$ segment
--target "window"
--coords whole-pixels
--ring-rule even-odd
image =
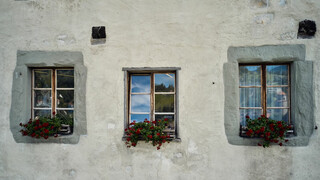
[[[253,119],[257,118],[262,114],[271,119],[278,120],[282,120],[290,124],[290,89],[289,64],[283,65],[239,65],[239,73],[240,107],[240,122],[242,126],[245,126],[246,116],[249,116]]]
[[[74,70],[70,68],[56,69],[58,68],[49,68],[41,69],[37,68],[32,70],[32,116],[34,118],[37,116],[52,116],[53,111],[54,113],[61,114],[70,118],[73,118],[74,110]]]
[[[178,86],[178,70],[181,68],[123,68],[125,75],[125,98],[125,128],[127,128],[130,123],[134,121],[137,122],[142,122],[146,119],[150,121],[168,119],[168,124],[166,127],[165,131],[170,134],[170,136],[179,141],[178,130]]]
[[[294,127],[294,132],[289,132],[295,134],[290,139],[287,145],[294,146],[304,146],[308,145],[309,139],[313,133],[315,127],[314,118],[314,107],[313,70],[314,68],[313,61],[306,61],[305,56],[306,50],[305,45],[266,45],[262,46],[240,47],[228,47],[228,62],[224,63],[223,68],[224,88],[225,96],[224,121],[225,132],[229,143],[235,145],[243,145],[250,146],[255,145],[260,141],[255,138],[245,138],[241,135],[246,129],[240,125],[244,125],[244,120],[246,113],[253,118],[256,116],[263,114],[277,120],[285,120]]]

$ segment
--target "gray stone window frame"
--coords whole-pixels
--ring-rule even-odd
[[[17,51],[17,60],[15,69],[13,73],[12,94],[12,101],[10,113],[10,127],[14,140],[18,143],[54,143],[75,144],[79,143],[80,135],[87,135],[86,108],[86,89],[87,69],[84,65],[83,56],[81,52],[57,51]],[[61,136],[56,138],[52,137],[46,140],[44,139],[37,139],[26,136],[22,136],[20,132],[21,128],[19,125],[20,122],[25,123],[31,118],[31,92],[32,68],[38,68],[53,67],[74,67],[74,79],[75,83],[74,88],[74,127],[72,135]]]
[[[124,71],[124,124],[123,135],[122,140],[125,141],[126,137],[124,129],[128,127],[129,125],[128,113],[129,113],[129,103],[128,99],[129,95],[129,89],[128,91],[129,85],[129,74],[132,73],[139,73],[158,72],[164,72],[173,71],[175,72],[176,80],[175,89],[176,87],[176,99],[175,104],[176,108],[175,121],[175,136],[173,140],[171,141],[177,142],[181,142],[181,139],[179,133],[179,71],[182,68],[178,67],[124,67],[123,66],[122,71]]]
[[[259,64],[270,63],[274,64],[281,63],[289,63],[291,71],[290,73],[291,89],[291,122],[294,127],[294,136],[289,138],[289,142],[284,145],[291,146],[307,146],[314,129],[314,113],[313,68],[313,62],[305,60],[306,49],[304,45],[299,44],[297,45],[269,45],[253,47],[229,47],[228,52],[228,61],[223,66],[224,90],[225,95],[224,116],[224,123],[226,136],[229,143],[233,145],[239,145],[256,146],[260,139],[258,138],[247,138],[239,136],[240,128],[240,124],[239,101],[240,97],[239,90],[239,64],[261,63]]]

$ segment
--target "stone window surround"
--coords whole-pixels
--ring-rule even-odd
[[[133,73],[142,72],[142,73],[155,71],[159,72],[164,71],[162,72],[169,71],[175,71],[176,81],[175,87],[176,89],[176,99],[175,106],[176,104],[175,131],[175,137],[172,141],[178,142],[182,141],[179,135],[179,71],[182,68],[178,67],[125,67],[121,69],[124,71],[124,120],[124,129],[128,127],[128,121],[129,123],[128,116],[128,95],[129,97],[128,88],[128,82],[129,76],[128,78],[129,73]],[[126,140],[125,133],[123,130],[124,133],[122,139],[124,141]]]
[[[305,54],[306,52],[305,45],[298,45],[269,45],[254,47],[230,47],[228,50],[228,62],[224,64],[223,69],[225,99],[224,114],[224,118],[225,132],[229,143],[233,145],[251,145],[256,146],[260,139],[256,138],[245,138],[239,136],[240,126],[239,101],[239,63],[274,63],[290,63],[291,75],[291,113],[292,123],[294,126],[294,137],[290,137],[287,146],[307,146],[309,142],[309,139],[313,132],[314,126],[314,117],[313,76],[313,61],[305,61]]]
[[[87,134],[86,112],[86,85],[87,69],[84,65],[82,52],[54,51],[17,51],[17,61],[15,69],[13,73],[12,96],[12,100],[10,114],[10,127],[14,140],[18,143],[55,143],[76,144],[79,142],[80,136]],[[19,125],[20,122],[25,123],[31,118],[31,88],[32,68],[37,67],[74,67],[75,94],[74,99],[74,130],[72,135],[62,136],[55,138],[51,137],[47,140],[41,139],[37,139],[26,136],[22,136],[20,132],[21,127]]]

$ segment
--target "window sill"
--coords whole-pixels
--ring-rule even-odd
[[[20,134],[17,135],[20,136],[15,138],[18,144],[19,143],[31,143],[35,144],[42,143],[52,143],[69,144],[76,144],[79,142],[80,136],[80,135],[74,133],[70,135],[61,135],[57,137],[55,137],[51,136],[47,139],[40,138],[42,139],[33,138],[28,136],[23,136]]]
[[[181,138],[171,138],[167,140],[170,142],[181,142]],[[126,138],[128,137],[124,136],[122,137],[122,141],[126,141]],[[140,140],[138,141],[146,141],[142,139]]]

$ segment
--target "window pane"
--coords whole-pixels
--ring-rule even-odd
[[[259,66],[240,66],[239,69],[240,78],[239,79],[240,86],[261,86],[261,67]]]
[[[246,125],[246,116],[248,116],[252,119],[255,119],[261,116],[262,112],[262,109],[240,109],[240,124],[244,126]]]
[[[166,126],[165,130],[173,130],[175,129],[174,122],[174,115],[155,115],[155,120],[160,120],[162,121],[167,118],[169,120],[167,121],[168,123]]]
[[[51,91],[49,90],[35,90],[34,93],[34,107],[43,108],[51,108]]]
[[[73,119],[73,117],[74,111],[72,110],[57,110],[57,114],[58,114],[67,119]]]
[[[150,112],[150,95],[131,95],[131,112]]]
[[[261,88],[240,88],[240,107],[261,107]]]
[[[57,88],[74,88],[74,70],[57,70]]]
[[[144,76],[139,76],[135,75],[137,76],[131,76],[131,92],[136,93],[150,93],[150,75]]]
[[[280,121],[281,120],[282,120],[288,123],[289,116],[288,109],[267,109],[267,117],[269,117],[271,119]]]
[[[288,107],[288,89],[287,87],[279,88],[281,87],[277,88],[267,88],[267,107]]]
[[[175,74],[170,73],[172,74],[166,73],[168,74],[155,74],[155,91],[158,92],[174,92],[175,76]]]
[[[150,115],[148,114],[131,114],[131,118],[130,116],[131,122],[135,121],[138,122],[143,122],[145,119],[150,120]]]
[[[51,117],[51,110],[34,110],[34,117],[38,116],[45,117]]]
[[[267,76],[267,85],[288,85],[288,66],[286,65],[268,65],[270,66],[266,66]]]
[[[172,94],[156,94],[155,97],[155,112],[174,112],[174,95]]]
[[[34,70],[34,87],[37,88],[51,88],[51,70]]]
[[[74,90],[58,90],[57,93],[57,107],[60,108],[74,108]]]

